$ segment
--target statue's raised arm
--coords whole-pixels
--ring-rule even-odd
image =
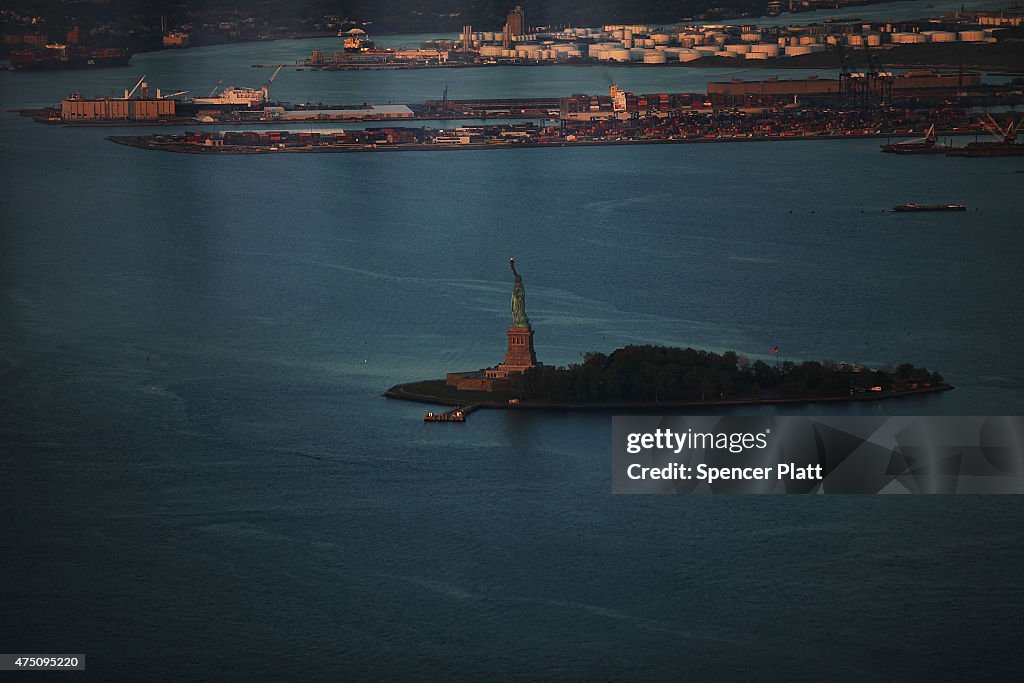
[[[518,327],[529,327],[529,321],[526,315],[525,308],[525,288],[524,288],[521,275],[517,271],[515,265],[515,257],[510,257],[510,264],[515,280],[512,292],[511,305],[512,319],[513,317],[512,325]]]

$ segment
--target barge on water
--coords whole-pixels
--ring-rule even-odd
[[[974,142],[960,148],[953,148],[946,152],[946,156],[975,158],[994,157],[1024,156],[1024,144],[1013,142]]]
[[[883,152],[899,154],[945,154],[951,150],[951,147],[938,143],[934,123],[927,130],[923,138],[882,145],[881,148]]]
[[[986,120],[982,121],[983,125],[996,139],[992,141],[982,141],[969,143],[964,147],[951,149],[946,156],[971,157],[995,157],[1018,156],[1024,155],[1024,144],[1018,143],[1017,138],[1018,123],[1011,119],[1002,127],[989,113]]]
[[[943,211],[961,212],[968,210],[965,204],[946,204],[924,205],[913,203],[898,205],[893,207],[893,211],[898,212],[920,212]]]

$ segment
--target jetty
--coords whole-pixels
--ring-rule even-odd
[[[480,403],[475,403],[462,406],[457,406],[447,411],[439,412],[427,411],[424,415],[423,422],[465,422],[468,415],[481,407]]]

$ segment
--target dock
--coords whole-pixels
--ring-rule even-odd
[[[431,411],[424,412],[424,422],[465,422],[468,415],[481,407],[479,403],[462,406],[457,406],[447,411],[438,413]]]

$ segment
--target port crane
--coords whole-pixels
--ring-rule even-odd
[[[1009,119],[1005,127],[1001,126],[990,113],[986,113],[986,119],[981,121],[983,127],[1000,142],[1008,144],[1015,143],[1017,136],[1017,125],[1013,118]]]
[[[269,88],[270,86],[282,69],[284,65],[279,65],[272,75],[267,81],[260,89],[262,96],[262,101],[265,102],[269,101]]]
[[[937,137],[935,129],[936,128],[933,122],[926,131],[923,137],[906,140],[899,144],[907,144],[926,143],[933,144],[937,142]]]
[[[125,90],[123,99],[127,100],[131,99],[141,86],[142,88],[142,98],[147,100],[149,92],[148,86],[145,82],[146,75],[144,74],[139,79],[133,87],[129,90]],[[156,99],[166,99],[176,97],[187,93],[190,91],[178,91],[168,95],[163,95],[158,87],[156,94]]]
[[[144,73],[139,79],[135,85],[130,91],[126,90],[125,94],[123,99],[127,100],[131,98],[139,87],[140,88],[146,77]]]
[[[892,102],[893,82],[893,73],[884,70],[876,54],[865,44],[864,52],[867,58],[867,66],[862,70],[857,70],[852,65],[849,55],[839,45],[840,67],[840,99],[843,104],[857,108],[884,107]]]
[[[283,69],[284,65],[282,64],[277,67],[277,68],[271,76],[266,83],[267,88],[273,82],[282,69]]]

